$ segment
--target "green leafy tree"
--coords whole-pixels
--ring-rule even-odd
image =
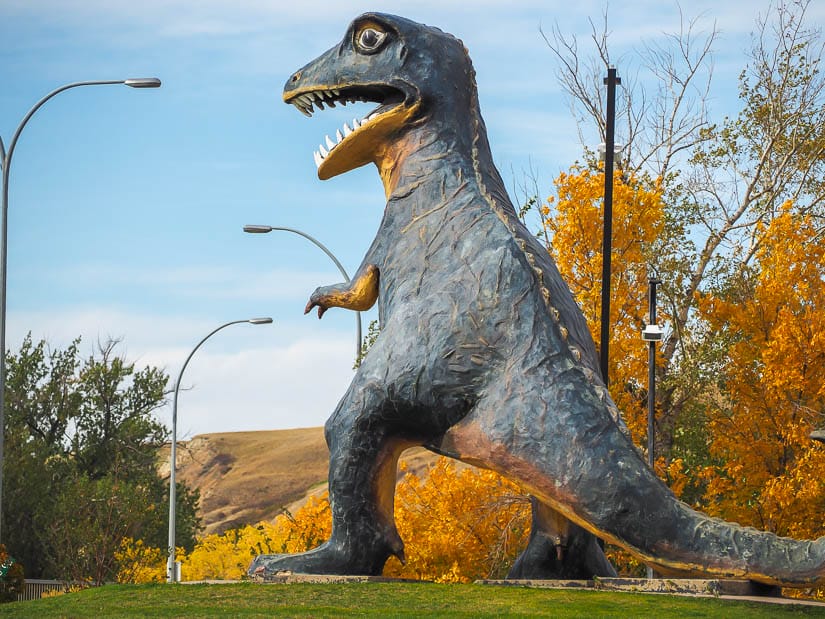
[[[117,571],[115,555],[124,537],[144,540],[151,545],[165,547],[168,485],[157,473],[157,451],[168,433],[154,417],[154,411],[165,402],[166,375],[157,368],[138,369],[116,354],[117,342],[109,341],[98,346],[96,353],[81,361],[78,340],[62,350],[50,350],[43,341],[36,344],[27,336],[18,354],[7,354],[6,441],[3,524],[11,553],[26,566],[29,577],[60,577],[68,580],[89,579],[99,583],[113,578]],[[200,526],[197,511],[198,493],[178,483],[178,543],[191,549]]]
[[[128,471],[130,475],[152,471],[156,457],[155,450],[162,445],[167,435],[167,430],[152,414],[164,401],[164,392],[168,378],[160,368],[148,367],[139,370],[115,354],[117,341],[109,341],[98,346],[97,354],[89,357],[80,370],[78,378],[78,394],[80,405],[74,418],[76,429],[72,437],[72,448],[80,470],[93,479],[108,475],[115,469]]]

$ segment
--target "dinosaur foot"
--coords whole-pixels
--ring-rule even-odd
[[[249,577],[262,579],[282,573],[320,574],[337,575],[366,575],[373,576],[380,575],[387,558],[392,554],[396,554],[403,562],[403,549],[392,551],[384,547],[369,551],[366,544],[358,546],[337,544],[330,541],[310,551],[297,554],[283,554],[259,555],[253,561],[247,571]]]

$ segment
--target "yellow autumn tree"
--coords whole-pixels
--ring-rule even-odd
[[[141,540],[137,540],[127,537],[122,540],[119,549],[115,553],[115,558],[118,564],[117,583],[147,583],[162,582],[166,580],[166,563],[167,559],[165,553],[159,548],[148,546]]]
[[[529,501],[516,485],[493,472],[463,466],[459,469],[454,461],[442,457],[438,459],[423,478],[410,471],[406,472],[396,488],[395,517],[398,531],[405,543],[405,566],[392,556],[383,570],[386,576],[446,582],[467,582],[486,577],[503,577],[526,544],[530,522]],[[331,516],[327,494],[312,500],[291,518],[280,517],[276,522],[279,538],[286,542],[278,552],[302,552],[318,545],[331,535]],[[402,462],[401,469],[406,471],[406,465]]]
[[[530,514],[529,501],[516,485],[492,472],[459,465],[447,458],[439,458],[423,478],[408,471],[397,486],[395,514],[399,532],[406,545],[406,565],[392,557],[385,568],[386,576],[448,582],[470,582],[479,578],[504,576],[526,543],[529,534]],[[261,523],[203,537],[189,555],[179,552],[183,580],[242,579],[252,559],[259,554],[296,553],[312,549],[327,540],[331,533],[331,516],[328,493],[316,497],[312,497],[294,514],[282,514],[272,523]],[[165,579],[165,558],[159,549],[145,547],[142,542],[127,540],[119,553],[121,582],[156,582]]]
[[[182,560],[182,580],[226,579],[233,580],[243,578],[253,558],[259,554],[298,553],[314,548],[329,537],[331,530],[331,522],[328,497],[325,493],[318,497],[312,497],[293,515],[287,512],[278,516],[273,523],[264,522],[207,536],[200,540],[192,552]]]
[[[280,533],[273,523],[261,522],[256,524],[229,530],[221,534],[208,535],[198,541],[193,551],[182,558],[181,575],[183,581],[214,580],[235,580],[243,578],[254,556],[263,553],[277,552],[274,548]]]
[[[274,522],[262,522],[206,536],[198,540],[192,552],[187,554],[181,547],[176,552],[176,559],[182,562],[181,575],[183,581],[213,580],[237,580],[243,578],[253,558],[259,554],[270,554],[303,552],[315,547],[328,538],[331,532],[331,521],[328,497],[325,493],[318,497],[311,497],[294,515],[287,512],[278,516]],[[118,582],[144,583],[151,582],[163,582],[166,578],[166,555],[160,549],[146,546],[142,540],[125,539],[116,557],[119,563]]]
[[[526,544],[530,526],[529,500],[517,485],[491,471],[456,465],[455,461],[441,456],[423,479],[408,471],[398,485],[396,494],[395,515],[398,531],[405,543],[406,564],[402,566],[394,556],[389,560],[383,572],[388,576],[448,582],[470,582],[482,578],[503,578]]]
[[[626,178],[618,170],[614,175],[611,267],[612,271],[610,319],[611,338],[609,371],[611,395],[619,407],[637,445],[645,445],[647,436],[645,397],[647,370],[647,350],[640,340],[640,332],[646,322],[650,251],[664,224],[664,211],[660,184],[631,176]],[[601,312],[604,172],[575,166],[569,172],[563,173],[554,181],[557,197],[551,196],[545,206],[543,222],[551,239],[549,250],[582,311],[595,341],[599,347]],[[667,319],[666,312],[660,312],[662,322]]]
[[[786,536],[811,539],[825,534],[825,448],[809,439],[810,432],[823,424],[825,407],[825,245],[820,241],[821,233],[810,216],[793,213],[788,202],[778,217],[763,227],[754,268],[719,293],[703,295],[699,305],[702,316],[718,338],[730,341],[727,363],[720,378],[719,393],[709,406],[710,452],[718,464],[704,468],[703,474],[708,483],[704,503],[709,513]]]

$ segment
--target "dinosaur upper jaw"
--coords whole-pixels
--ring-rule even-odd
[[[362,119],[354,118],[352,122],[346,122],[336,133],[335,140],[326,135],[324,142],[314,154],[319,179],[325,180],[371,162],[378,163],[396,134],[412,121],[420,108],[420,101],[398,88],[384,84],[341,84],[337,83],[314,86],[303,85],[300,89],[285,92],[283,96],[285,102],[293,105],[305,115],[311,117],[317,105],[319,109],[356,102],[374,102],[380,105]]]

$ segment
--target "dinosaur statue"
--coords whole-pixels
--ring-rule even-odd
[[[414,445],[507,475],[529,490],[564,535],[580,531],[622,546],[661,574],[740,577],[772,585],[803,586],[825,580],[825,540],[797,541],[710,518],[682,504],[648,467],[626,433],[618,411],[599,376],[595,347],[581,314],[550,256],[519,221],[492,158],[479,106],[473,68],[462,42],[440,30],[390,15],[368,12],[354,20],[340,43],[289,77],[282,98],[309,117],[317,109],[360,100],[379,104],[364,120],[347,124],[314,155],[322,181],[370,162],[377,166],[388,201],[378,233],[352,281],[315,290],[305,310],[317,307],[319,318],[330,306],[365,311],[377,301],[382,330],[324,429],[330,450],[329,484],[333,522],[332,539],[312,551],[294,555],[258,555],[248,574],[262,578],[283,571],[340,574],[380,574],[389,555],[405,556],[393,517],[396,465],[400,452]],[[599,558],[588,545],[589,558]]]

